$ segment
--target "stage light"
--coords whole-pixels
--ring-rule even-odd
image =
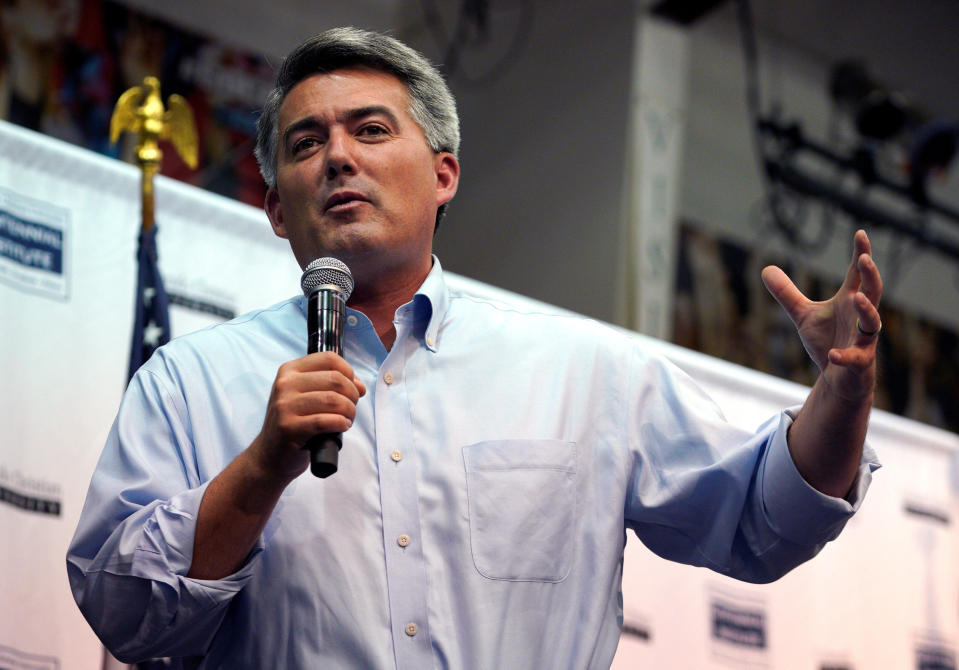
[[[919,127],[913,136],[908,156],[907,168],[910,179],[910,189],[913,200],[922,205],[928,204],[927,182],[930,176],[946,171],[954,158],[959,147],[959,123],[953,121],[933,120]]]
[[[914,114],[903,94],[889,90],[872,77],[865,65],[858,61],[850,60],[837,63],[832,69],[830,77],[830,94],[834,102],[854,119],[857,130],[862,137],[883,141],[889,140],[901,134]]]

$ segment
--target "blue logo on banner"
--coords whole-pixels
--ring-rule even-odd
[[[765,616],[762,610],[734,607],[714,601],[712,605],[712,635],[715,639],[720,640],[742,647],[757,649],[766,649],[767,641],[765,623]]]
[[[0,668],[12,670],[59,670],[61,667],[60,661],[56,657],[25,652],[8,646],[0,645]]]
[[[69,269],[69,211],[53,204],[0,188],[0,280],[22,289],[61,300],[68,299]]]
[[[63,264],[63,231],[32,221],[21,218],[9,212],[0,210],[0,255],[27,267],[43,270],[57,274],[62,274]]]
[[[953,651],[944,647],[936,645],[923,645],[916,648],[916,666],[917,670],[956,670],[956,659]]]

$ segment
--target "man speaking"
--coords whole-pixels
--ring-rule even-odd
[[[686,376],[627,337],[586,319],[520,310],[449,290],[432,248],[433,233],[458,185],[458,123],[454,100],[438,72],[422,56],[390,37],[353,29],[334,29],[308,40],[286,57],[258,124],[257,157],[269,187],[265,208],[275,233],[287,240],[300,267],[329,256],[347,264],[355,284],[347,306],[343,356],[327,351],[306,355],[307,301],[302,295],[173,341],[155,354],[132,379],[99,462],[67,561],[72,590],[86,619],[117,658],[183,657],[187,668],[476,668],[609,668],[620,634],[621,567],[627,526],[658,555],[750,581],[772,581],[812,555],[837,534],[859,504],[877,462],[862,450],[874,383],[881,283],[865,233],[857,233],[846,281],[832,300],[811,303],[776,267],[763,271],[767,286],[797,325],[802,342],[822,373],[804,405],[773,418],[755,435],[731,426]],[[307,444],[315,435],[343,433],[337,473],[323,480],[310,474]]]

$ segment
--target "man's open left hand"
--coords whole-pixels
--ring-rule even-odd
[[[882,280],[878,269],[871,255],[871,246],[865,231],[859,230],[855,233],[852,259],[841,287],[833,297],[824,301],[814,301],[807,299],[780,268],[773,266],[764,267],[762,278],[766,287],[783,308],[796,326],[805,349],[819,368],[831,390],[846,400],[861,401],[872,394],[875,381],[875,349],[881,322],[878,310],[882,289]]]

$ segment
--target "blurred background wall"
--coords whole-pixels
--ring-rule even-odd
[[[105,140],[109,114],[117,95],[149,73],[160,74],[166,95],[179,91],[191,100],[200,120],[201,167],[191,172],[168,150],[163,173],[255,205],[263,190],[250,155],[250,131],[274,67],[299,40],[331,26],[348,24],[393,32],[441,65],[459,102],[463,130],[462,185],[435,242],[446,268],[489,283],[805,383],[812,376],[757,277],[765,262],[782,263],[815,298],[829,296],[844,272],[853,229],[866,226],[885,274],[887,315],[880,407],[958,430],[959,385],[959,219],[959,181],[948,151],[958,117],[959,3],[949,0],[771,1],[748,6],[744,3],[601,0],[585,3],[532,0],[355,0],[350,2],[187,0],[3,0],[0,117],[123,159],[131,146],[111,148]],[[829,198],[797,192],[763,176],[757,146],[774,166],[802,169],[824,188],[885,217],[852,216]],[[940,123],[939,164],[917,169],[916,139],[930,122]],[[651,324],[641,305],[655,290],[665,311]],[[754,130],[759,116],[790,134],[787,140]],[[658,247],[647,249],[649,226],[661,199]],[[804,149],[808,143],[832,151],[838,163]],[[656,150],[676,165],[660,170]],[[862,116],[875,107],[878,115],[865,128]],[[901,186],[901,193],[882,188],[878,181]]]
[[[218,0],[0,0],[0,119],[127,161],[133,142],[108,143],[109,118],[117,97],[149,74],[161,76],[164,95],[183,94],[193,105],[202,138],[200,167],[190,171],[171,150],[165,150],[162,174],[258,207],[265,192],[251,155],[256,110],[271,85],[273,69],[293,45],[311,34],[345,23],[393,32],[442,66],[460,105],[463,133],[461,188],[435,241],[446,269],[753,368],[810,384],[814,376],[791,327],[759,282],[761,266],[780,263],[812,297],[828,297],[842,279],[852,235],[858,226],[870,232],[876,258],[885,274],[878,407],[959,432],[959,178],[953,163],[959,117],[959,4],[954,0],[274,0],[271,4]],[[99,664],[100,652],[60,581],[64,581],[61,557],[121,385],[128,329],[126,282],[103,281],[118,293],[104,302],[92,281],[133,272],[135,170],[8,130],[0,132],[0,197],[26,190],[28,181],[64,209],[83,213],[71,241],[88,241],[74,255],[88,282],[72,301],[28,300],[15,286],[6,291],[14,314],[30,311],[30,328],[3,330],[6,379],[30,379],[29,393],[10,384],[0,477],[5,538],[17,550],[0,554],[28,579],[8,579],[5,642],[28,627],[55,657],[79,659],[78,645]],[[848,629],[862,628],[862,647],[884,657],[891,647],[918,667],[955,667],[955,529],[951,521],[959,488],[953,436],[876,412],[870,428],[886,465],[866,512],[853,521],[844,542],[811,568],[762,592],[733,593],[758,598],[790,642],[812,658],[849,648],[821,668],[883,667],[859,662]],[[263,303],[267,275],[292,293],[300,272],[280,241],[270,238],[270,260],[240,271],[246,257],[266,258],[254,231],[266,218],[163,180],[158,187],[162,258],[176,332],[187,331]],[[625,639],[650,667],[667,666],[679,648],[691,653],[688,622],[706,622],[714,577],[663,565],[633,544],[626,574]],[[750,382],[759,400],[778,408],[803,390],[684,352],[692,370],[736,420],[752,420],[758,413],[737,383]],[[47,388],[10,333],[70,360],[69,383]],[[68,324],[94,344],[81,358],[61,347],[60,330],[43,324]],[[50,490],[56,513],[25,515],[23,491]],[[0,645],[0,667],[40,667],[38,657]],[[39,155],[23,146],[47,147],[43,166],[52,187],[34,179]],[[809,608],[796,608],[802,596],[828,614],[797,622]],[[68,411],[51,423],[34,396]],[[54,458],[25,444],[69,448],[70,458]],[[696,652],[718,661],[706,633],[696,638]],[[800,655],[783,642],[772,647],[798,667]],[[197,243],[201,230],[219,236],[208,247]],[[859,613],[880,618],[889,628],[875,629]],[[89,211],[108,218],[103,227],[89,225]],[[73,445],[79,428],[96,437]],[[23,641],[23,651],[45,648],[37,640]]]

